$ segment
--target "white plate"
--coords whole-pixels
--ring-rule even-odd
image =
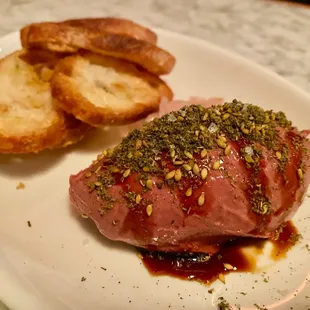
[[[0,156],[0,300],[11,308],[24,310],[67,309],[81,310],[92,309],[181,309],[216,309],[218,297],[223,295],[232,305],[239,304],[244,309],[256,309],[255,304],[264,305],[269,309],[310,309],[310,286],[309,282],[310,252],[306,250],[305,244],[310,242],[310,230],[308,224],[310,213],[310,204],[308,199],[293,219],[304,239],[288,253],[287,258],[270,266],[265,276],[258,274],[232,274],[228,276],[226,286],[218,281],[211,286],[215,288],[214,294],[207,293],[210,287],[169,277],[152,277],[141,264],[132,247],[108,241],[100,235],[93,224],[77,217],[70,206],[68,196],[68,176],[89,164],[102,149],[118,142],[119,138],[116,130],[100,133],[91,140],[65,150],[24,157]],[[175,93],[175,98],[186,98],[191,95],[200,96],[222,96],[228,100],[236,98],[277,110],[283,110],[299,128],[310,128],[310,97],[278,76],[246,60],[204,42],[158,29],[161,45],[177,57],[177,67],[167,78]],[[19,47],[18,33],[13,33],[0,40],[1,57]],[[26,189],[17,191],[16,186],[21,181],[25,183]],[[27,224],[28,219],[33,224],[30,229]],[[269,283],[263,282],[268,275]],[[87,281],[81,282],[81,277],[85,277]]]

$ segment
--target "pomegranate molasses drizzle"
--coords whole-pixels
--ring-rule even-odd
[[[152,275],[167,275],[186,280],[194,280],[209,284],[221,277],[220,274],[224,275],[234,272],[255,272],[259,253],[262,253],[263,248],[267,240],[248,238],[242,238],[242,239],[231,241],[225,244],[218,253],[210,257],[205,254],[195,254],[152,252],[141,250],[143,264]],[[269,240],[273,246],[271,254],[272,259],[277,260],[283,258],[296,241],[297,231],[292,222],[287,222],[279,234],[277,240]],[[245,254],[244,249],[248,247],[255,247],[256,256]]]

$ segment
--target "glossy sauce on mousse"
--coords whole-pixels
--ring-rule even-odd
[[[257,260],[262,251],[267,240],[251,238],[242,238],[238,240],[231,241],[225,244],[218,253],[210,257],[205,254],[196,254],[170,253],[141,251],[142,259],[143,264],[151,274],[156,276],[163,275],[167,275],[186,280],[194,280],[209,284],[218,279],[225,281],[224,275],[233,272],[256,272]],[[276,240],[269,240],[272,244],[271,258],[276,261],[285,257],[287,253],[295,243],[298,235],[297,229],[292,222],[288,222],[282,228]],[[256,255],[246,255],[244,249],[250,247],[254,248]]]

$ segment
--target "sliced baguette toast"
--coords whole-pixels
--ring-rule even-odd
[[[79,119],[93,126],[116,125],[127,124],[138,120],[158,110],[161,98],[165,97],[170,101],[173,96],[171,89],[159,78],[143,70],[139,70],[136,66],[130,63],[111,57],[88,53],[84,53],[83,56],[74,56],[68,57],[60,61],[56,67],[53,75],[51,81],[52,94],[59,104],[62,109]]]
[[[88,29],[96,33],[100,33],[104,32],[128,36],[136,39],[148,42],[152,44],[156,45],[157,41],[157,37],[156,33],[145,27],[127,19],[110,17],[104,18],[95,18],[75,19],[67,20],[60,23],[75,27],[80,27]]]
[[[0,60],[0,82],[1,86],[0,101],[0,153],[35,153],[45,149],[51,149],[66,146],[78,141],[90,130],[90,126],[84,124],[61,110],[54,105],[48,81],[54,66],[58,60],[54,55],[45,51],[30,51],[23,50],[11,54]]]
[[[56,24],[60,27],[63,25],[71,26],[73,27],[87,29],[91,31],[95,34],[100,34],[104,32],[132,37],[133,38],[151,43],[156,45],[157,41],[157,37],[156,33],[145,27],[127,19],[111,17],[105,17],[103,18],[95,18],[73,19],[53,23],[49,22],[34,23],[26,26],[21,29],[20,34],[21,40],[23,44],[26,44],[30,32],[32,31],[33,27],[37,28],[41,26],[45,28],[47,24]]]
[[[37,48],[46,49],[55,52],[60,52],[75,53],[81,50],[86,50],[107,56],[111,56],[129,61],[139,65],[149,71],[157,75],[166,74],[170,73],[175,64],[175,57],[166,51],[146,41],[138,40],[132,37],[126,36],[119,34],[103,32],[101,33],[96,33],[86,28],[70,26],[63,23],[56,23],[46,22],[48,23],[33,24],[21,30],[20,36],[23,48]]]

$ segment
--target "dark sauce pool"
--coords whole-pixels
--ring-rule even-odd
[[[141,251],[143,263],[150,273],[157,276],[162,275],[167,275],[183,279],[200,281],[209,284],[218,279],[225,281],[225,274],[233,272],[254,272],[256,269],[258,255],[262,253],[266,240],[258,239],[245,238],[232,241],[223,246],[221,250],[210,258],[204,254],[165,253],[161,252],[153,252]],[[283,258],[296,241],[297,230],[292,222],[288,222],[280,233],[277,240],[269,240],[273,246],[271,254],[272,259],[277,260]],[[255,255],[249,255],[245,253],[244,249],[249,247],[253,248]]]

